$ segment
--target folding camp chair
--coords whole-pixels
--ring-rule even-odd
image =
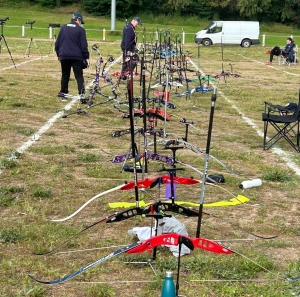
[[[300,114],[300,89],[298,103],[296,109],[285,106],[275,105],[265,102],[265,110],[262,115],[262,119],[264,122],[264,130],[263,149],[267,150],[276,144],[280,139],[284,139],[298,152],[300,152],[299,138],[300,134],[299,128]],[[269,124],[274,128],[269,131]],[[268,136],[269,133],[272,136]]]
[[[288,55],[286,55],[282,53],[279,57],[278,55],[278,64],[281,65],[290,65],[290,61],[288,59]]]
[[[298,63],[298,52],[299,48],[298,50],[298,45],[295,45],[293,49],[294,53],[294,57],[293,55],[294,59],[293,62],[294,64]]]
[[[286,65],[290,66],[292,62],[293,63],[296,64],[298,61],[298,47],[299,46],[295,45],[292,50],[292,54],[293,55],[289,56],[290,55],[282,52],[281,53],[278,57],[278,64],[281,65]]]

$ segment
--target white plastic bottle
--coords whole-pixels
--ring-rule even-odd
[[[239,188],[244,189],[252,188],[253,187],[257,187],[262,185],[262,183],[261,179],[253,179],[251,180],[243,181],[239,186]]]

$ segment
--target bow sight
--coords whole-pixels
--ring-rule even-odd
[[[31,21],[25,21],[27,22],[25,23],[30,25],[30,29],[32,30],[32,26],[35,22],[35,20]]]
[[[60,28],[60,24],[56,23],[50,23],[48,28],[52,28],[50,30],[54,29],[53,30],[54,32],[52,42],[50,46],[50,48],[49,55],[51,52],[51,50],[54,54],[55,52],[55,43],[56,37],[55,30],[56,28]]]
[[[94,44],[92,47],[93,50],[95,51],[99,48],[97,44]]]
[[[24,57],[27,55],[29,58],[32,41],[34,44],[36,49],[38,50],[40,55],[42,56],[42,55],[37,45],[33,39],[33,37],[31,37],[28,43],[28,45],[25,52]],[[34,29],[33,28],[33,24],[35,23],[35,20],[31,20],[33,21],[25,21],[27,22],[25,23],[30,25],[30,30]]]
[[[3,17],[5,18],[0,18],[0,22],[3,23],[7,21],[8,19],[9,21],[9,17]]]
[[[55,28],[60,28],[60,24],[55,23],[57,24],[55,24],[51,23],[53,24],[49,24],[49,29],[50,27]]]
[[[0,18],[1,31],[0,40],[0,52],[1,54],[1,50],[2,40],[3,40],[9,54],[15,68],[17,68],[12,57],[11,52],[9,48],[5,38],[3,32],[4,25],[7,20],[9,20],[9,17],[3,17],[5,18]]]

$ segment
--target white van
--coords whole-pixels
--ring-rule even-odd
[[[213,44],[239,44],[243,47],[247,48],[254,44],[259,44],[259,22],[251,21],[213,21],[203,30],[196,33],[195,38],[195,43],[201,44],[205,46],[209,46]]]

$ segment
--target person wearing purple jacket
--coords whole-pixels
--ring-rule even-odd
[[[78,91],[82,103],[86,103],[87,101],[84,96],[85,90],[83,72],[83,68],[89,66],[89,57],[88,44],[86,36],[86,30],[80,25],[84,24],[83,18],[80,13],[77,12],[72,15],[70,23],[63,25],[57,37],[55,44],[55,51],[57,55],[58,59],[61,64],[61,89],[57,96],[62,98],[62,100],[66,100],[65,94],[68,94],[69,90],[69,83],[71,68],[73,69],[74,75],[77,83]]]

